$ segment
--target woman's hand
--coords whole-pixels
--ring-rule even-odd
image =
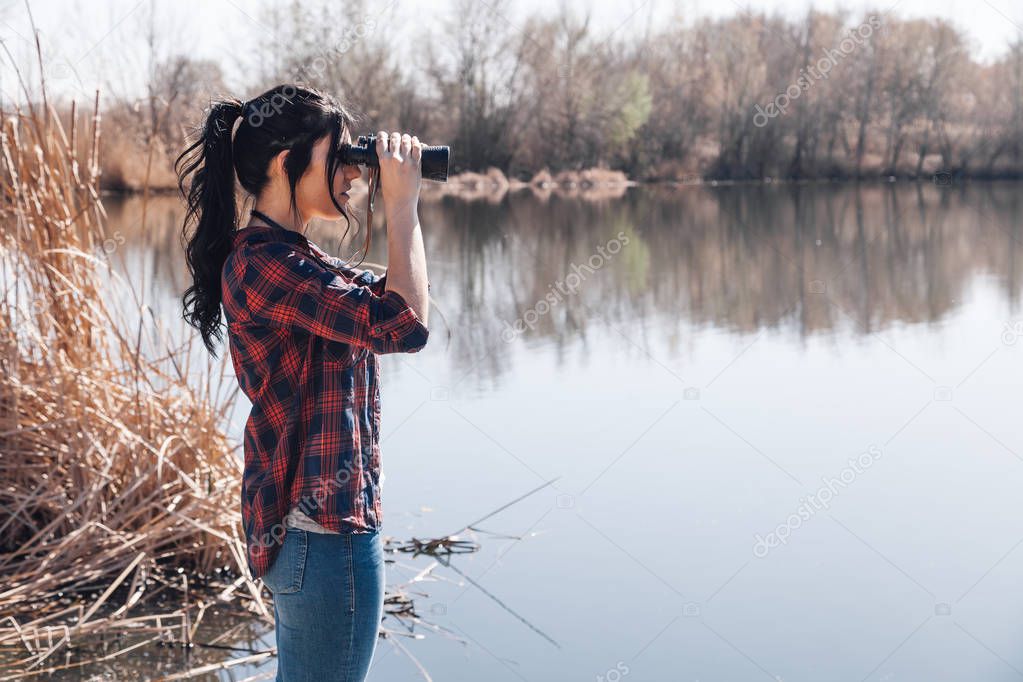
[[[389,134],[381,129],[376,136],[376,149],[379,162],[381,191],[385,205],[385,212],[388,217],[402,215],[417,209],[422,176],[421,167],[422,145],[416,136],[394,132]]]

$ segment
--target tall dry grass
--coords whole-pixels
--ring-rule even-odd
[[[247,578],[240,528],[238,460],[224,425],[236,392],[220,402],[210,400],[223,376],[214,365],[193,369],[188,360],[195,334],[186,345],[172,346],[166,324],[154,317],[134,286],[115,271],[107,257],[104,208],[99,193],[99,149],[101,138],[98,92],[89,129],[80,129],[73,106],[66,127],[46,97],[44,81],[42,98],[25,105],[4,108],[0,125],[0,277],[4,292],[0,300],[0,540],[0,644],[9,659],[0,671],[42,671],[51,654],[110,630],[145,633],[152,640],[168,627],[179,627],[187,640],[208,603],[255,613],[272,621],[258,583]],[[169,594],[175,606],[169,611],[153,610]],[[215,596],[189,605],[188,593]]]

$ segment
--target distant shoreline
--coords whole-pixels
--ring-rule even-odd
[[[834,184],[839,185],[916,184],[925,183],[948,187],[967,182],[1023,182],[1023,175],[1014,173],[992,174],[962,174],[939,172],[928,175],[898,175],[842,176],[799,178],[713,178],[694,174],[688,177],[641,180],[630,179],[622,172],[597,168],[580,171],[563,171],[553,176],[542,171],[529,181],[507,177],[495,169],[487,173],[465,172],[449,176],[447,182],[423,182],[422,196],[474,196],[530,189],[543,192],[569,192],[626,189],[633,187],[707,187]],[[101,188],[101,194],[110,197],[125,197],[140,196],[146,193],[146,188],[122,187]],[[147,189],[150,196],[166,196],[179,194],[178,187],[157,186]],[[361,183],[361,192],[357,190],[352,199],[357,199],[365,193],[365,183]]]

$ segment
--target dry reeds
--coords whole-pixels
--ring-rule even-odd
[[[205,604],[188,604],[188,588],[214,591],[224,603],[270,618],[259,585],[246,576],[237,502],[240,494],[237,457],[222,428],[233,397],[218,404],[212,402],[214,367],[194,374],[189,364],[190,345],[173,347],[162,324],[109,263],[103,206],[98,193],[99,96],[94,100],[91,130],[79,131],[73,105],[67,129],[44,94],[41,102],[30,103],[3,111],[0,126],[0,174],[2,178],[0,261],[4,294],[0,302],[0,477],[0,614],[0,648],[22,652],[6,670],[35,671],[55,652],[112,629],[146,635],[179,628],[186,640]],[[170,594],[175,607],[167,612],[139,614]],[[79,159],[79,135],[88,135],[88,157]]]

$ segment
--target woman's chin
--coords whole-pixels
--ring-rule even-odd
[[[345,211],[341,211],[335,206],[330,206],[329,213],[325,212],[319,217],[322,219],[331,222],[341,221],[345,218],[347,210],[349,210],[347,206],[347,199],[338,196],[338,203],[345,208]]]

